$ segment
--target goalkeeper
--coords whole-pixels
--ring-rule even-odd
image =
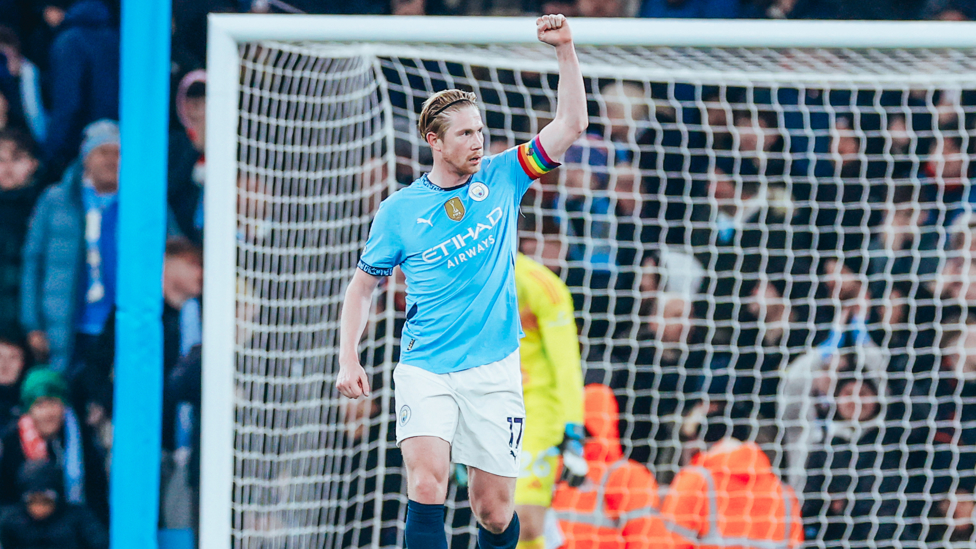
[[[522,448],[521,467],[516,485],[515,504],[522,526],[518,549],[541,549],[545,547],[543,535],[546,513],[551,504],[558,468],[558,457],[561,452],[565,458],[563,476],[572,485],[579,485],[585,478],[587,467],[582,455],[583,385],[580,354],[572,297],[564,282],[547,268],[520,253],[515,263],[515,277],[521,322],[525,336],[521,342],[520,353],[527,428]]]

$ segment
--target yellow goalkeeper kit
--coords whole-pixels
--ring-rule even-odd
[[[561,279],[546,267],[520,253],[516,261],[515,275],[520,316],[525,337],[521,341],[520,353],[526,416],[526,430],[522,448],[521,470],[517,482],[515,501],[516,505],[536,505],[549,507],[558,469],[559,452],[555,449],[563,440],[567,424],[583,424],[583,384],[579,344],[571,294]]]

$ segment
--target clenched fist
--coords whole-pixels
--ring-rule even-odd
[[[573,42],[572,39],[570,28],[566,17],[560,14],[555,15],[545,15],[538,18],[536,22],[538,39],[542,42],[556,47]]]
[[[361,396],[369,396],[370,392],[369,383],[366,373],[362,366],[356,362],[349,362],[345,363],[340,360],[340,369],[336,384],[339,391],[342,395],[355,400]]]

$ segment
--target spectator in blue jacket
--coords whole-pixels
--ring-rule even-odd
[[[737,18],[739,14],[739,0],[644,0],[639,15],[640,17],[655,18]]]
[[[52,176],[57,176],[74,156],[81,141],[82,129],[92,122],[101,119],[118,119],[119,97],[119,32],[112,26],[109,10],[101,0],[79,0],[68,11],[50,51],[52,112],[44,147],[45,158]]]
[[[87,350],[97,341],[114,306],[118,218],[117,193],[120,137],[117,123],[107,120],[100,120],[86,127],[80,160],[69,167],[61,183],[46,190],[39,200],[30,223],[23,257],[21,296],[21,323],[28,332],[29,344],[37,357],[49,356],[49,362],[54,370],[70,375],[83,366]]]

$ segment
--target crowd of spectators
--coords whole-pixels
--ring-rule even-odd
[[[753,96],[749,110],[742,89],[702,87],[702,108],[653,108],[653,87],[619,81],[605,84],[592,132],[566,155],[565,166],[529,198],[546,212],[529,231],[544,235],[538,252],[574,287],[591,375],[619,390],[622,443],[629,457],[651,467],[664,485],[679,467],[685,447],[680,427],[700,399],[735,399],[726,419],[748,424],[783,476],[803,495],[807,535],[840,545],[858,539],[922,540],[932,544],[973,537],[972,512],[976,455],[976,325],[965,304],[976,300],[973,228],[969,190],[974,93],[879,91],[859,97],[824,97],[815,90],[779,89],[778,104],[832,106],[837,114],[801,121],[797,110],[780,117]],[[119,0],[0,0],[0,461],[0,543],[4,548],[35,547],[37,532],[58,532],[60,547],[104,547],[108,515],[108,465],[111,458],[118,202],[119,174]],[[200,372],[206,61],[206,14],[212,12],[247,12],[430,15],[510,15],[560,12],[571,16],[811,19],[976,19],[974,3],[957,0],[565,0],[174,0],[168,192],[171,222],[163,276],[164,376],[164,528],[194,527]],[[242,177],[242,209],[262,209],[260,181]],[[858,119],[839,106],[881,105],[877,119]],[[930,113],[908,117],[903,105]],[[264,229],[242,226],[245,239]],[[694,131],[673,130],[678,119]]]

